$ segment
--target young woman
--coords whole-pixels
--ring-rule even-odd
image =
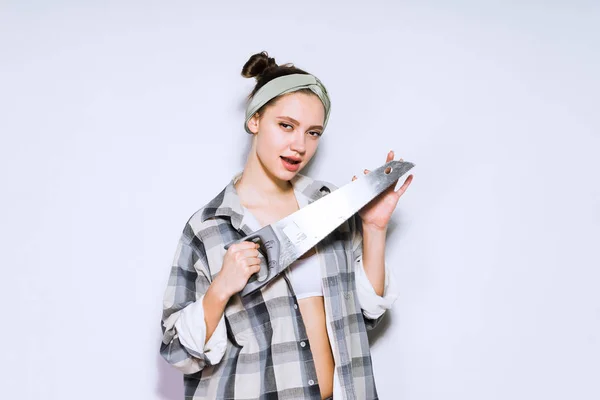
[[[318,148],[329,117],[330,101],[326,89],[316,77],[289,64],[280,66],[264,52],[252,56],[243,67],[242,75],[257,80],[246,111],[245,130],[252,135],[252,145],[243,171],[235,175],[221,193],[190,217],[184,228],[178,244],[164,300],[161,354],[171,364],[183,372],[186,399],[355,399],[377,399],[366,331],[377,324],[398,295],[394,278],[384,261],[387,225],[400,197],[412,181],[412,174],[396,192],[393,185],[290,266],[278,277],[252,294],[243,297],[238,294],[250,279],[254,279],[265,259],[254,242],[241,242],[224,250],[224,245],[281,219],[336,189],[333,184],[312,179],[299,173],[310,161]],[[390,151],[385,162],[394,160]]]

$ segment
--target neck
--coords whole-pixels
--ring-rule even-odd
[[[289,181],[282,180],[273,175],[263,166],[255,152],[253,145],[246,162],[242,175],[235,185],[236,190],[243,206],[247,208],[251,208],[267,206],[273,203],[284,195],[289,193],[293,188]]]

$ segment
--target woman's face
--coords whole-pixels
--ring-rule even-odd
[[[324,107],[319,98],[315,95],[299,92],[294,92],[278,97],[275,103],[267,106],[259,117],[255,115],[248,123],[249,130],[254,133],[254,146],[258,160],[266,171],[273,176],[285,181],[289,180],[307,165],[315,153],[322,133],[325,114]]]

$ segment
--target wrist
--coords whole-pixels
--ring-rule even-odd
[[[362,226],[363,234],[368,232],[370,234],[379,235],[383,234],[384,235],[386,234],[388,225],[387,224],[383,227],[382,227],[372,224],[364,223],[363,221]]]
[[[221,281],[217,276],[209,286],[206,294],[213,298],[220,303],[225,304],[229,301],[230,298],[233,294],[228,291],[225,286],[221,284]]]

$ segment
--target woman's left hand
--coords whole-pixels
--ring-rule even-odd
[[[388,188],[366,205],[358,212],[362,220],[363,228],[372,228],[378,230],[386,230],[388,224],[392,214],[400,198],[407,189],[413,178],[412,174],[407,177],[403,184],[398,190],[394,190],[398,180],[397,180]],[[394,160],[394,152],[390,151],[387,156],[386,163]],[[367,174],[371,171],[365,169],[363,174]],[[356,175],[352,180],[357,180]]]

